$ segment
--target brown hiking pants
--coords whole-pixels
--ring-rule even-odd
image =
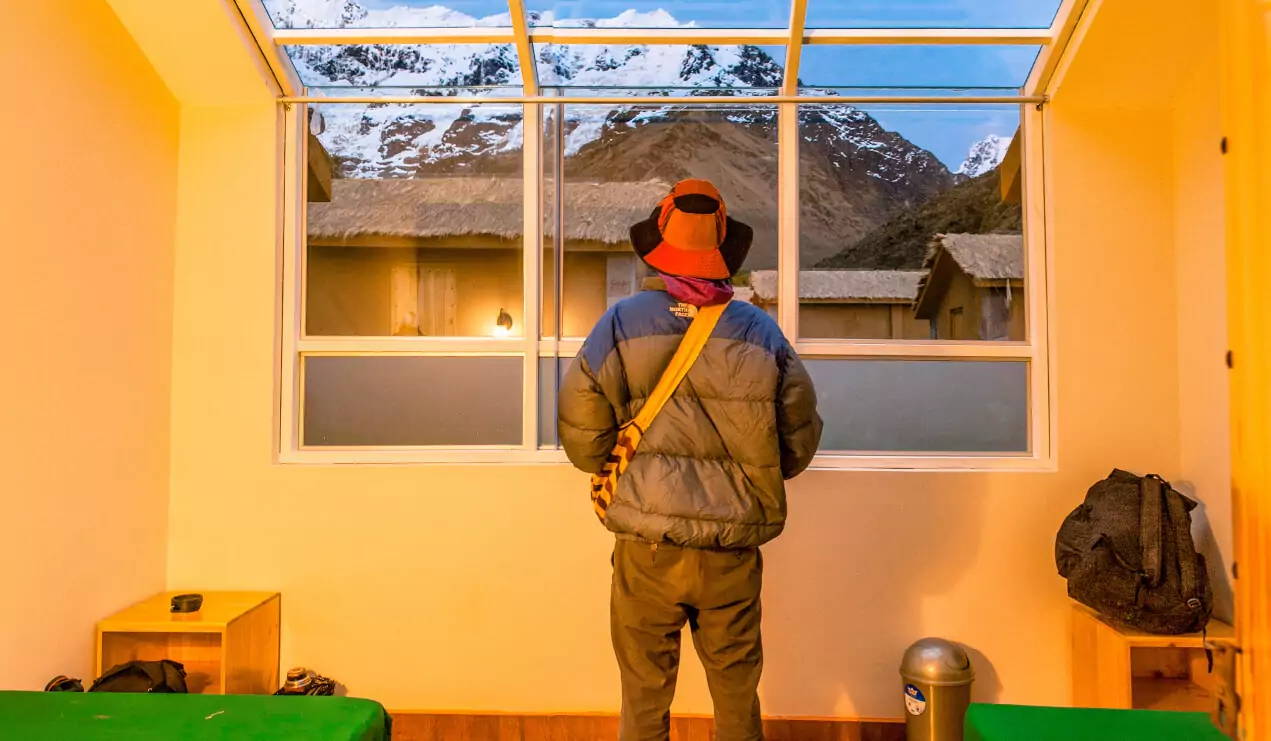
[[[682,628],[687,623],[706,674],[714,708],[716,741],[761,741],[763,737],[757,688],[762,670],[761,611],[762,558],[758,550],[716,551],[659,546],[620,540],[615,549],[611,604],[612,637],[621,676],[623,702],[619,741],[665,741],[669,740],[670,712],[678,674]]]

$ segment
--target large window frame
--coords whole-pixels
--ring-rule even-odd
[[[817,456],[813,468],[832,470],[1052,470],[1057,465],[1052,281],[1046,102],[1062,70],[1087,0],[1063,0],[1051,29],[882,29],[804,30],[806,0],[793,0],[789,29],[570,29],[527,27],[521,0],[509,0],[513,28],[395,29],[275,29],[260,0],[234,0],[273,75],[283,112],[280,259],[281,268],[277,462],[291,464],[559,464],[567,460],[552,440],[540,440],[540,360],[571,359],[581,347],[581,338],[540,338],[543,280],[543,230],[544,178],[544,148],[542,136],[525,136],[522,151],[524,177],[523,229],[524,336],[507,338],[353,337],[311,337],[304,333],[308,135],[308,105],[334,102],[304,89],[282,47],[293,44],[410,43],[512,43],[520,56],[525,94],[500,98],[341,97],[341,102],[476,103],[522,106],[525,131],[541,131],[549,110],[562,104],[666,102],[665,98],[552,97],[539,90],[534,66],[533,43],[760,44],[786,47],[785,83],[777,96],[691,97],[693,105],[760,105],[778,108],[778,322],[801,356],[812,358],[1028,362],[1028,452],[1019,454],[826,453]],[[958,342],[915,340],[799,340],[799,106],[822,103],[906,103],[1012,103],[1020,106],[1021,149],[1028,316],[1027,340],[1019,342]],[[310,355],[471,357],[517,357],[523,360],[523,437],[518,446],[305,448],[300,444],[304,397],[303,358]],[[1041,44],[1041,51],[1027,82],[1015,95],[800,96],[797,84],[800,53],[804,44],[899,44]]]

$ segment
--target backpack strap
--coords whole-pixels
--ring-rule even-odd
[[[1181,594],[1190,609],[1198,610],[1203,606],[1199,596],[1199,581],[1195,548],[1188,523],[1189,518],[1182,497],[1171,490],[1166,490],[1166,498],[1171,527],[1174,535],[1179,569]]]
[[[1163,565],[1163,536],[1165,524],[1163,520],[1164,492],[1162,479],[1155,475],[1148,475],[1140,480],[1141,503],[1140,520],[1141,529],[1140,540],[1142,552],[1142,580],[1149,588],[1160,586],[1164,576]]]

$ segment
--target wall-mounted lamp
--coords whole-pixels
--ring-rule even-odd
[[[493,334],[497,337],[505,337],[510,335],[513,325],[513,321],[511,317],[502,307],[499,312]]]

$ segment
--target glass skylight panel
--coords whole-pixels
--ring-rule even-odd
[[[781,47],[682,45],[583,45],[535,44],[536,67],[540,84],[545,87],[582,88],[618,88],[671,91],[701,91],[774,89],[780,86],[784,72],[785,49]]]
[[[295,29],[312,28],[325,29],[348,28],[440,28],[511,27],[511,20],[506,0],[262,0],[276,28]]]
[[[513,44],[444,44],[418,45],[357,44],[343,45],[285,46],[301,80],[306,86],[322,88],[345,87],[364,88],[381,87],[398,89],[398,95],[417,89],[457,88],[520,89],[523,82],[516,50]]]
[[[875,28],[1050,28],[1062,0],[808,0],[806,27],[812,29]]]
[[[526,11],[531,25],[564,28],[608,27],[619,28],[670,28],[681,27],[713,29],[734,28],[758,28],[771,29],[788,27],[790,19],[790,3],[785,0],[662,0],[526,0]]]
[[[1040,51],[1039,45],[809,45],[804,47],[799,72],[800,83],[806,88],[877,88],[941,90],[962,88],[1015,90],[1024,85]]]

